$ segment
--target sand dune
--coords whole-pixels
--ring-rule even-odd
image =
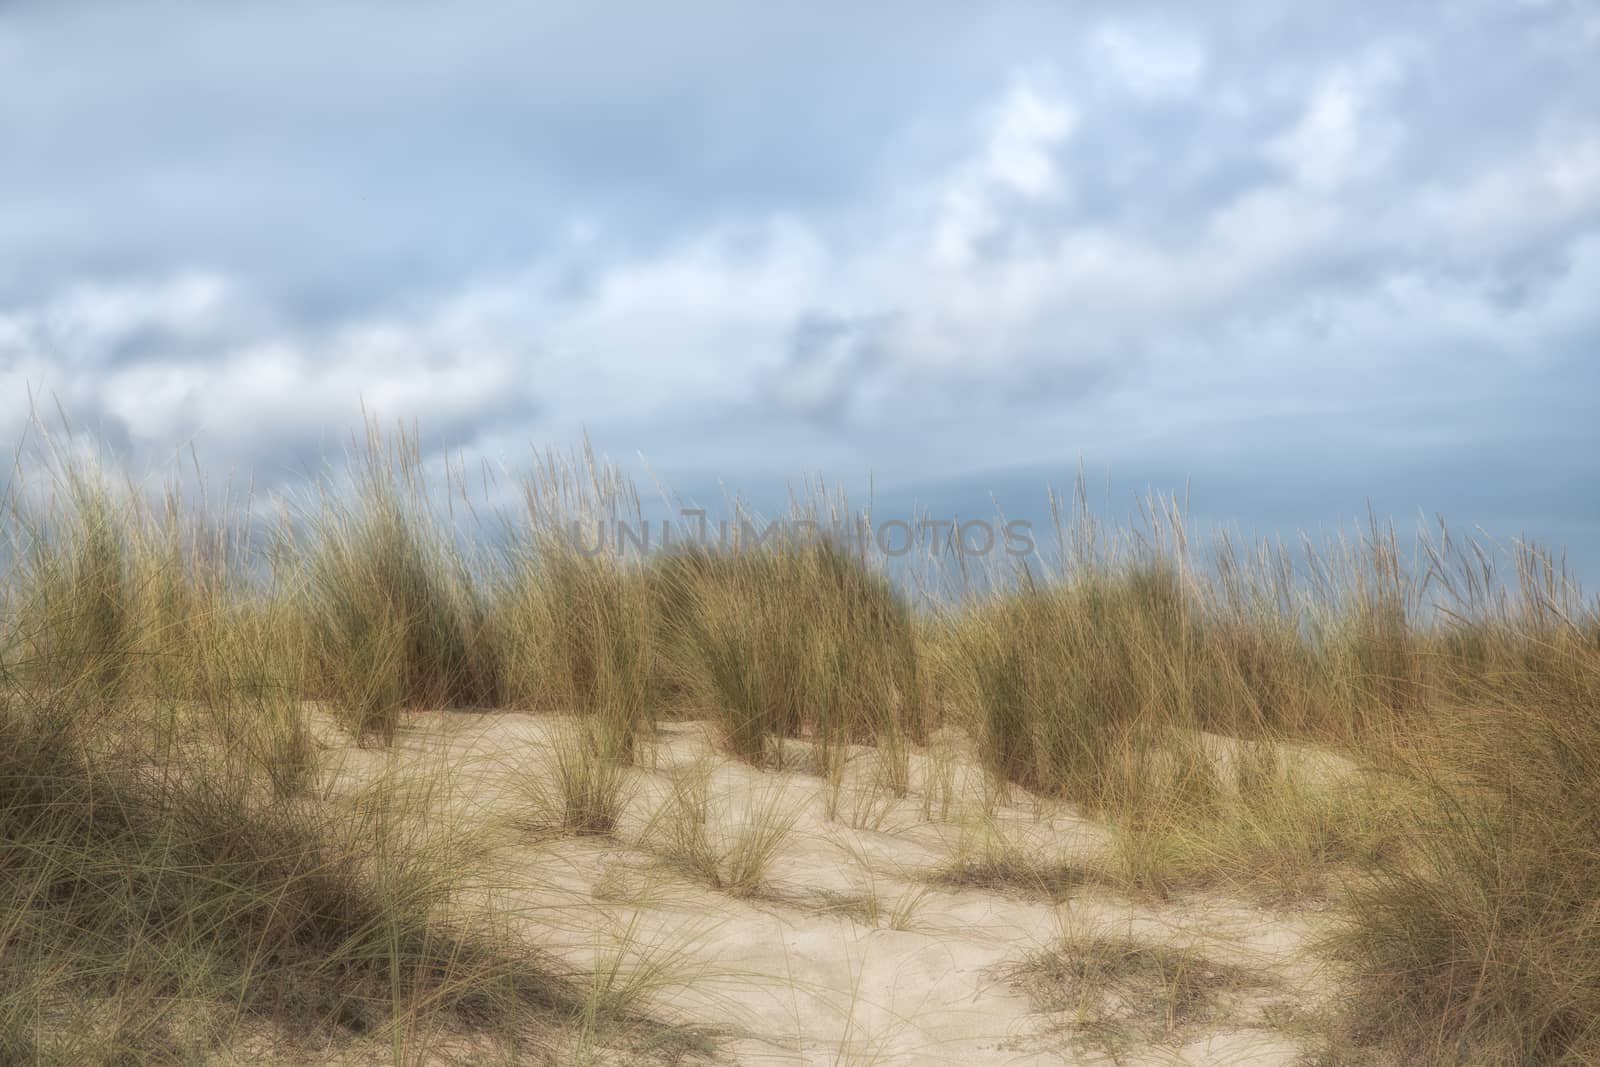
[[[378,775],[429,783],[426,821],[473,838],[482,871],[462,906],[513,915],[516,931],[586,970],[615,971],[657,984],[651,1005],[667,1019],[715,1034],[714,1060],[755,1064],[1294,1063],[1305,1054],[1303,1021],[1338,990],[1312,946],[1328,919],[1322,908],[1272,909],[1208,892],[1161,899],[1089,880],[1065,889],[955,875],[963,858],[1011,848],[1090,872],[1109,842],[1105,826],[1015,790],[1000,798],[952,734],[943,755],[913,754],[911,789],[898,798],[874,782],[875,749],[856,748],[837,784],[807,770],[804,745],[793,745],[784,770],[758,768],[721,757],[705,722],[666,723],[630,772],[625,808],[614,834],[571,836],[544,829],[537,790],[553,776],[552,753],[577,721],[560,715],[426,713],[411,717],[390,753],[345,748],[335,790],[350,790]],[[729,892],[694,876],[671,853],[674,782],[704,783],[708,834],[729,843],[756,820],[777,820],[782,837],[756,884]]]

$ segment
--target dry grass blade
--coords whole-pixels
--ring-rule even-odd
[[[674,774],[670,799],[657,813],[644,835],[647,842],[656,841],[670,863],[691,878],[735,896],[754,896],[765,888],[766,874],[782,842],[792,828],[799,813],[786,805],[781,785],[744,797],[740,803],[721,803],[712,791],[713,766],[707,762]]]

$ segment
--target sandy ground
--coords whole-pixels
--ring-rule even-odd
[[[1308,947],[1328,920],[1323,912],[1271,910],[1210,894],[1158,901],[1087,884],[1052,897],[999,886],[941,884],[936,873],[998,839],[1064,865],[1091,861],[1108,839],[1103,826],[1019,794],[996,798],[957,737],[946,735],[911,756],[911,787],[902,798],[883,788],[875,750],[855,750],[838,789],[807,767],[802,747],[784,771],[757,769],[719,757],[705,723],[668,723],[629,774],[629,801],[616,832],[599,836],[554,836],[535,793],[550,777],[551,739],[574,724],[562,716],[458,712],[415,715],[391,752],[342,748],[337,780],[350,788],[386,773],[415,787],[431,829],[471,848],[477,885],[461,906],[494,909],[522,935],[582,967],[598,966],[655,987],[650,1009],[666,1019],[716,1031],[716,1061],[756,1065],[1125,1063],[1270,1064],[1302,1062],[1309,1050],[1305,1021],[1335,990]],[[759,887],[743,894],[717,889],[670,861],[672,782],[706,774],[711,838],[727,842],[762,812],[790,824]],[[1098,940],[1183,952],[1219,979],[1205,1004],[1190,1004],[1156,979],[1088,999],[1079,988],[1026,970],[1025,962],[1054,947]]]

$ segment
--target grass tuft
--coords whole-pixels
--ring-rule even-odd
[[[1214,960],[1195,948],[1122,936],[1093,935],[1066,939],[1002,970],[1003,977],[1017,990],[1029,996],[1039,1011],[1063,1017],[1062,1024],[1079,1040],[1114,1052],[1130,1041],[1171,1044],[1199,1025],[1216,1021],[1224,1009],[1227,994],[1271,984],[1266,978],[1234,965]]]
[[[747,796],[741,805],[724,806],[711,789],[714,767],[707,762],[673,774],[671,795],[644,833],[647,841],[656,840],[671,866],[703,884],[736,897],[753,897],[766,889],[766,877],[773,858],[798,817],[798,811],[786,808],[780,787]]]

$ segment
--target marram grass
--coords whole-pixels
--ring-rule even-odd
[[[234,500],[214,509],[173,492],[153,497],[49,446],[24,454],[1,498],[7,569],[0,614],[0,1061],[105,1061],[178,1059],[281,1024],[342,1033],[411,1033],[422,1017],[509,1035],[594,1015],[577,980],[530,945],[515,949],[447,916],[461,867],[447,848],[404,835],[400,798],[343,811],[320,800],[322,747],[307,722],[321,708],[364,744],[394,744],[414,709],[578,711],[583,728],[563,736],[546,807],[556,829],[605,834],[616,826],[632,763],[649,759],[655,727],[668,718],[708,719],[729,758],[784,769],[800,746],[834,776],[854,745],[877,745],[889,794],[910,789],[912,756],[936,729],[965,731],[994,782],[1104,819],[1115,842],[1104,878],[1138,893],[1205,885],[1285,900],[1324,896],[1340,910],[1340,933],[1327,947],[1352,976],[1347,1018],[1329,1037],[1345,1050],[1384,1050],[1406,1062],[1590,1063],[1600,1050],[1600,621],[1552,556],[1526,545],[1498,555],[1439,530],[1408,551],[1381,522],[1333,549],[1193,545],[1175,508],[1151,507],[1142,531],[1107,529],[1082,512],[1061,523],[1056,561],[931,606],[914,600],[856,549],[834,542],[701,548],[626,560],[588,554],[561,535],[567,520],[640,513],[627,478],[588,452],[537,457],[518,508],[493,516],[469,506],[460,478],[434,485],[414,438],[369,432],[347,469],[272,527]],[[757,893],[790,818],[771,797],[736,832],[712,826],[702,783],[689,777],[660,816],[676,865],[733,894]],[[1315,771],[1278,762],[1285,751],[1323,753]],[[1015,866],[988,864],[961,877],[1003,878]],[[838,503],[799,501],[800,518]]]

